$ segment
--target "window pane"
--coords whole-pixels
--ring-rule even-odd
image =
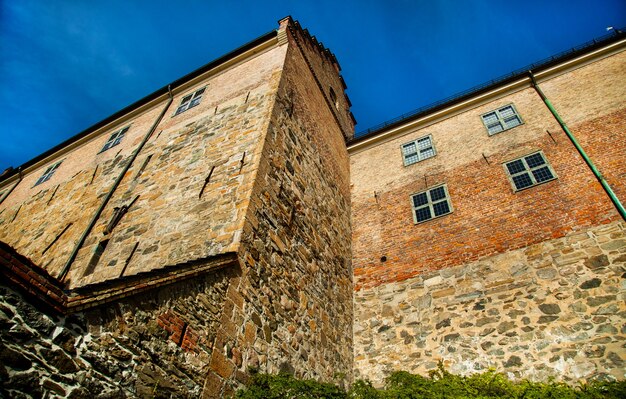
[[[512,106],[508,106],[504,107],[499,110],[501,117],[506,118],[511,116],[516,115],[515,111],[514,111]]]
[[[205,88],[204,88],[197,90],[195,93],[195,95],[196,97],[202,95],[205,90]]]
[[[533,175],[538,183],[552,179],[554,177],[552,173],[548,167],[547,166],[532,171]]]
[[[190,101],[192,97],[192,95],[189,95],[185,96],[181,102],[181,104],[184,104]]]
[[[430,190],[430,193],[431,201],[437,201],[446,198],[444,187],[439,187],[432,190]]]
[[[515,186],[518,190],[524,188],[529,187],[533,185],[533,183],[528,173],[524,173],[519,175],[512,177],[513,183],[514,181]]]
[[[521,122],[517,116],[513,116],[513,117],[505,119],[505,124],[507,129],[510,128],[517,126],[521,124]]]
[[[403,154],[407,155],[416,153],[417,152],[415,143],[410,143],[402,146],[402,148]]]
[[[53,175],[57,168],[60,166],[61,162],[57,162],[46,169],[45,171],[35,184],[36,185],[40,184],[50,179]]]
[[[418,155],[416,154],[412,154],[414,155],[406,156],[405,157],[405,165],[410,165],[415,163],[418,162]]]
[[[418,142],[417,142],[420,149],[424,149],[432,146],[431,142],[430,137],[424,137],[426,138],[419,139]]]
[[[423,159],[429,158],[434,156],[435,155],[434,151],[431,147],[420,151],[420,158]]]
[[[447,201],[443,201],[432,205],[436,217],[437,216],[438,216],[449,213],[450,211],[449,205]]]
[[[484,123],[487,125],[494,124],[492,123],[498,122],[498,118],[495,112],[493,112],[482,116]]]
[[[423,207],[425,208],[416,209],[415,212],[416,216],[416,220],[419,222],[423,221],[428,220],[432,217],[431,212],[429,207]]]
[[[428,201],[426,193],[422,193],[420,194],[414,195],[413,198],[414,207],[418,207],[424,205],[428,203]]]
[[[497,133],[503,131],[503,128],[501,124],[499,123],[496,124],[488,127],[488,131],[490,135],[491,134]]]
[[[525,159],[527,163],[530,168],[533,168],[537,166],[545,164],[545,161],[540,153],[525,157]]]
[[[521,160],[517,160],[506,164],[508,170],[511,175],[521,172],[525,171],[526,169],[522,161]]]
[[[177,115],[185,111],[187,107],[186,105],[183,105],[181,106],[177,109],[176,114]]]
[[[193,107],[199,104],[199,103],[201,99],[201,97],[196,97],[198,98],[194,98],[191,102],[189,106],[189,108]]]

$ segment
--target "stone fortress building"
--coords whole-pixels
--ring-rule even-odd
[[[379,385],[392,370],[424,372],[442,360],[452,372],[471,373],[493,367],[516,378],[549,379],[624,378],[626,240],[623,204],[626,192],[626,35],[617,33],[355,136],[354,121],[336,57],[289,16],[279,22],[279,28],[194,71],[21,166],[4,174],[0,181],[0,393],[8,397],[120,398],[125,397],[228,397],[253,372],[289,372],[301,377],[345,383],[364,377]]]

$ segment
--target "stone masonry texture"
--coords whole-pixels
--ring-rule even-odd
[[[624,337],[626,333],[626,291],[623,284],[626,255],[625,224],[621,222],[588,229],[562,237],[461,265],[423,273],[417,277],[355,292],[355,369],[358,377],[370,379],[379,384],[391,371],[400,370],[424,374],[442,360],[451,372],[462,374],[485,371],[491,367],[515,379],[545,380],[549,375],[572,383],[584,379],[624,379]]]
[[[143,112],[133,113],[63,154],[58,174],[41,186],[33,183],[51,161],[25,176],[0,212],[3,272],[20,286],[2,287],[2,356],[1,393],[11,397],[226,397],[247,381],[249,372],[289,372],[301,377],[348,383],[352,380],[352,292],[349,163],[345,142],[355,131],[336,58],[292,19],[284,19],[274,43],[223,70],[194,79],[175,94],[170,107],[162,97]],[[55,280],[90,219],[155,121],[155,130],[120,181],[77,254],[60,294]],[[184,96],[205,86],[202,102],[179,115],[173,114]],[[98,152],[110,134],[124,126],[130,126],[124,141],[104,152]],[[57,298],[52,310],[43,307],[47,287],[49,283]]]
[[[0,398],[228,398],[256,372],[285,373],[347,386],[357,378],[368,378],[377,386],[395,369],[424,374],[441,360],[453,372],[465,374],[494,368],[512,377],[538,380],[623,379],[626,359],[626,225],[596,179],[530,83],[496,86],[460,105],[452,103],[421,121],[408,119],[380,130],[371,142],[354,137],[354,121],[337,58],[289,16],[280,21],[278,29],[174,83],[171,92],[164,89],[79,136],[59,150],[0,183]],[[609,46],[538,76],[538,83],[623,202],[626,197],[626,51],[618,36]],[[555,179],[521,191],[513,190],[504,166],[507,162],[541,150],[555,174]],[[414,224],[410,196],[445,183],[453,212],[423,223]],[[480,115],[513,103],[524,123],[489,137]],[[431,135],[437,156],[405,167],[401,155],[402,144]],[[184,97],[205,88],[197,106],[175,114]],[[101,152],[111,134],[129,127],[120,144]],[[47,167],[63,161],[49,182],[35,184]]]
[[[180,283],[136,297],[122,300],[108,306],[65,316],[43,312],[9,287],[0,286],[0,395],[9,398],[53,397],[84,398],[126,398],[130,397],[181,398],[200,397],[206,376],[206,365],[210,359],[229,281],[228,272],[219,272],[206,277]]]
[[[356,375],[380,383],[394,369],[424,373],[441,359],[454,372],[468,373],[492,367],[516,377],[543,380],[551,377],[570,381],[593,378],[624,378],[626,313],[624,306],[624,223],[600,185],[533,88],[522,88],[377,144],[351,153],[353,252],[355,276],[355,311],[354,342]],[[624,77],[626,73],[626,53],[621,52],[538,83],[624,203],[626,160],[626,130]],[[540,150],[557,175],[557,179],[515,193],[503,167],[506,162]],[[453,211],[447,215],[415,225],[409,196],[440,184],[446,184]],[[510,103],[514,104],[524,124],[489,137],[479,116]],[[400,150],[402,144],[430,134],[437,152],[435,157],[404,167]]]
[[[227,252],[235,252],[256,166],[260,132],[265,128],[284,53],[281,48],[277,48],[199,84],[184,93],[206,86],[206,93],[198,106],[178,115],[172,115],[183,95],[177,96],[157,129],[127,173],[82,247],[69,275],[72,286],[81,286],[191,261]],[[0,238],[54,275],[58,274],[88,222],[132,152],[164,106],[164,102],[153,111],[130,122],[129,136],[124,139],[125,148],[114,147],[96,157],[119,155],[87,168],[85,163],[72,164],[72,158],[84,159],[89,150],[96,154],[102,144],[87,145],[68,154],[61,167],[65,174],[53,180],[32,188],[35,194],[21,203],[9,204],[0,217],[3,223]],[[103,234],[116,209],[129,204],[139,196],[110,234]],[[106,250],[93,270],[86,270],[96,248],[105,239],[109,240]],[[43,254],[45,249],[70,222],[70,228]],[[200,197],[200,191],[212,169],[211,178]],[[134,248],[138,244],[130,262],[126,262]],[[133,138],[130,132],[142,132]],[[20,186],[25,187],[32,183],[23,182]]]
[[[222,388],[222,381],[245,379],[245,372],[250,369],[273,373],[288,372],[302,378],[312,378],[328,381],[349,382],[352,377],[352,274],[350,254],[350,239],[348,161],[341,128],[337,125],[323,93],[317,88],[316,75],[324,86],[339,85],[339,79],[331,80],[314,68],[315,75],[308,70],[307,60],[320,55],[305,46],[315,46],[296,29],[289,36],[289,46],[278,93],[266,137],[256,182],[242,237],[242,245],[239,255],[242,266],[241,278],[231,284],[233,304],[225,310],[215,347],[236,348],[236,355],[222,357],[216,350],[213,358],[221,367],[208,375],[214,393],[232,394],[234,385],[228,383]],[[335,68],[330,62],[325,63],[324,68]]]

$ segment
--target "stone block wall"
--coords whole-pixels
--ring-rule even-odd
[[[271,46],[240,63],[202,76],[176,89],[173,101],[151,137],[127,172],[82,246],[66,280],[71,288],[101,282],[226,253],[236,253],[257,165],[261,136],[267,125],[285,54],[285,47]],[[115,180],[130,160],[132,154],[166,105],[166,99],[160,98],[146,111],[131,110],[111,127],[103,128],[69,146],[67,151],[56,157],[64,161],[49,182],[33,185],[48,164],[25,174],[23,180],[0,207],[0,238],[55,276],[59,275],[80,237]],[[174,114],[183,97],[202,87],[206,87],[201,103],[179,115]],[[99,151],[112,132],[123,126],[131,126],[120,144],[104,152]],[[130,206],[110,234],[104,231],[119,208]],[[94,255],[105,242],[106,246],[97,262]]]
[[[206,396],[233,393],[237,383],[245,381],[249,369],[271,373],[288,372],[303,378],[341,382],[350,381],[352,374],[352,272],[350,260],[350,244],[348,160],[342,133],[315,78],[324,83],[323,76],[310,70],[306,56],[294,43],[294,35],[290,33],[288,39],[289,46],[277,97],[266,136],[251,202],[246,218],[239,257],[242,268],[241,277],[231,283],[228,294],[232,299],[232,307],[227,305],[215,345],[225,350],[214,352],[212,361],[217,367],[208,375]]]
[[[225,270],[173,284],[133,297],[67,316],[43,311],[39,306],[9,287],[0,284],[0,396],[15,398],[134,398],[139,397],[162,398],[196,398],[201,395],[232,271]]]
[[[241,63],[179,88],[163,119],[121,181],[79,252],[66,281],[67,286],[58,306],[72,313],[83,306],[98,306],[64,318],[37,313],[6,288],[7,337],[15,328],[28,328],[33,322],[20,314],[29,312],[53,326],[52,330],[30,336],[27,342],[6,340],[5,356],[18,358],[6,369],[6,392],[25,395],[29,386],[40,396],[46,390],[59,396],[84,397],[100,392],[106,397],[220,397],[231,394],[254,371],[287,371],[303,377],[346,382],[352,377],[352,273],[350,251],[349,161],[343,138],[352,136],[353,123],[335,57],[290,18],[282,20],[276,43]],[[28,188],[23,185],[1,211],[4,241],[26,257],[15,255],[38,273],[57,275],[94,211],[143,136],[138,136],[112,159],[69,177],[69,167],[57,176],[58,207],[41,206],[42,195],[31,209],[51,247],[44,252],[51,262],[42,264],[41,241],[27,234],[34,228],[26,218],[16,221],[11,214]],[[178,115],[172,115],[183,95],[207,86],[200,105]],[[73,365],[71,370],[60,370],[39,348],[50,347]],[[71,150],[68,156],[90,157],[85,145]],[[23,285],[31,281],[19,269],[10,275]],[[53,341],[59,333],[69,337],[62,346]],[[115,213],[127,206],[127,212],[114,224]],[[54,237],[55,232],[71,221],[70,227]],[[26,295],[30,301],[46,289]],[[82,201],[87,194],[93,200],[88,204]]]
[[[624,284],[626,269],[626,224],[621,221],[572,233],[566,236],[452,267],[422,273],[417,277],[355,292],[355,377],[370,379],[379,385],[391,371],[404,370],[424,375],[441,360],[451,372],[466,374],[494,368],[516,379],[546,380],[551,377],[571,382],[587,379],[625,379],[626,355],[623,348],[626,343],[626,288]]]
[[[611,201],[533,88],[523,88],[486,98],[459,111],[402,129],[396,135],[351,152],[353,251],[355,274],[355,368],[361,377],[371,378],[378,384],[393,370],[406,370],[423,373],[442,359],[452,371],[466,373],[494,367],[516,378],[547,379],[551,377],[572,381],[582,378],[623,378],[624,352],[623,221]],[[624,107],[626,91],[621,90],[626,53],[621,51],[538,82],[571,129],[618,193],[623,193],[626,149]],[[513,191],[504,163],[541,150],[558,178],[521,191]],[[413,222],[410,195],[446,183],[453,211],[447,215],[418,224]],[[513,103],[524,124],[489,137],[480,115]],[[402,144],[430,134],[437,153],[435,157],[404,167],[401,152]]]

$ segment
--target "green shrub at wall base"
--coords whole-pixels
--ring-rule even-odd
[[[393,373],[387,378],[384,389],[375,389],[369,381],[357,380],[350,390],[346,391],[336,385],[308,380],[299,380],[289,375],[271,375],[263,374],[255,375],[247,388],[237,392],[236,398],[245,399],[289,399],[293,398],[304,399],[482,399],[493,398],[518,399],[626,399],[626,381],[604,382],[593,382],[572,387],[564,383],[556,382],[540,383],[525,381],[512,382],[501,373],[490,371],[465,377],[451,374],[440,365],[437,369],[430,372],[428,378],[402,371]]]

